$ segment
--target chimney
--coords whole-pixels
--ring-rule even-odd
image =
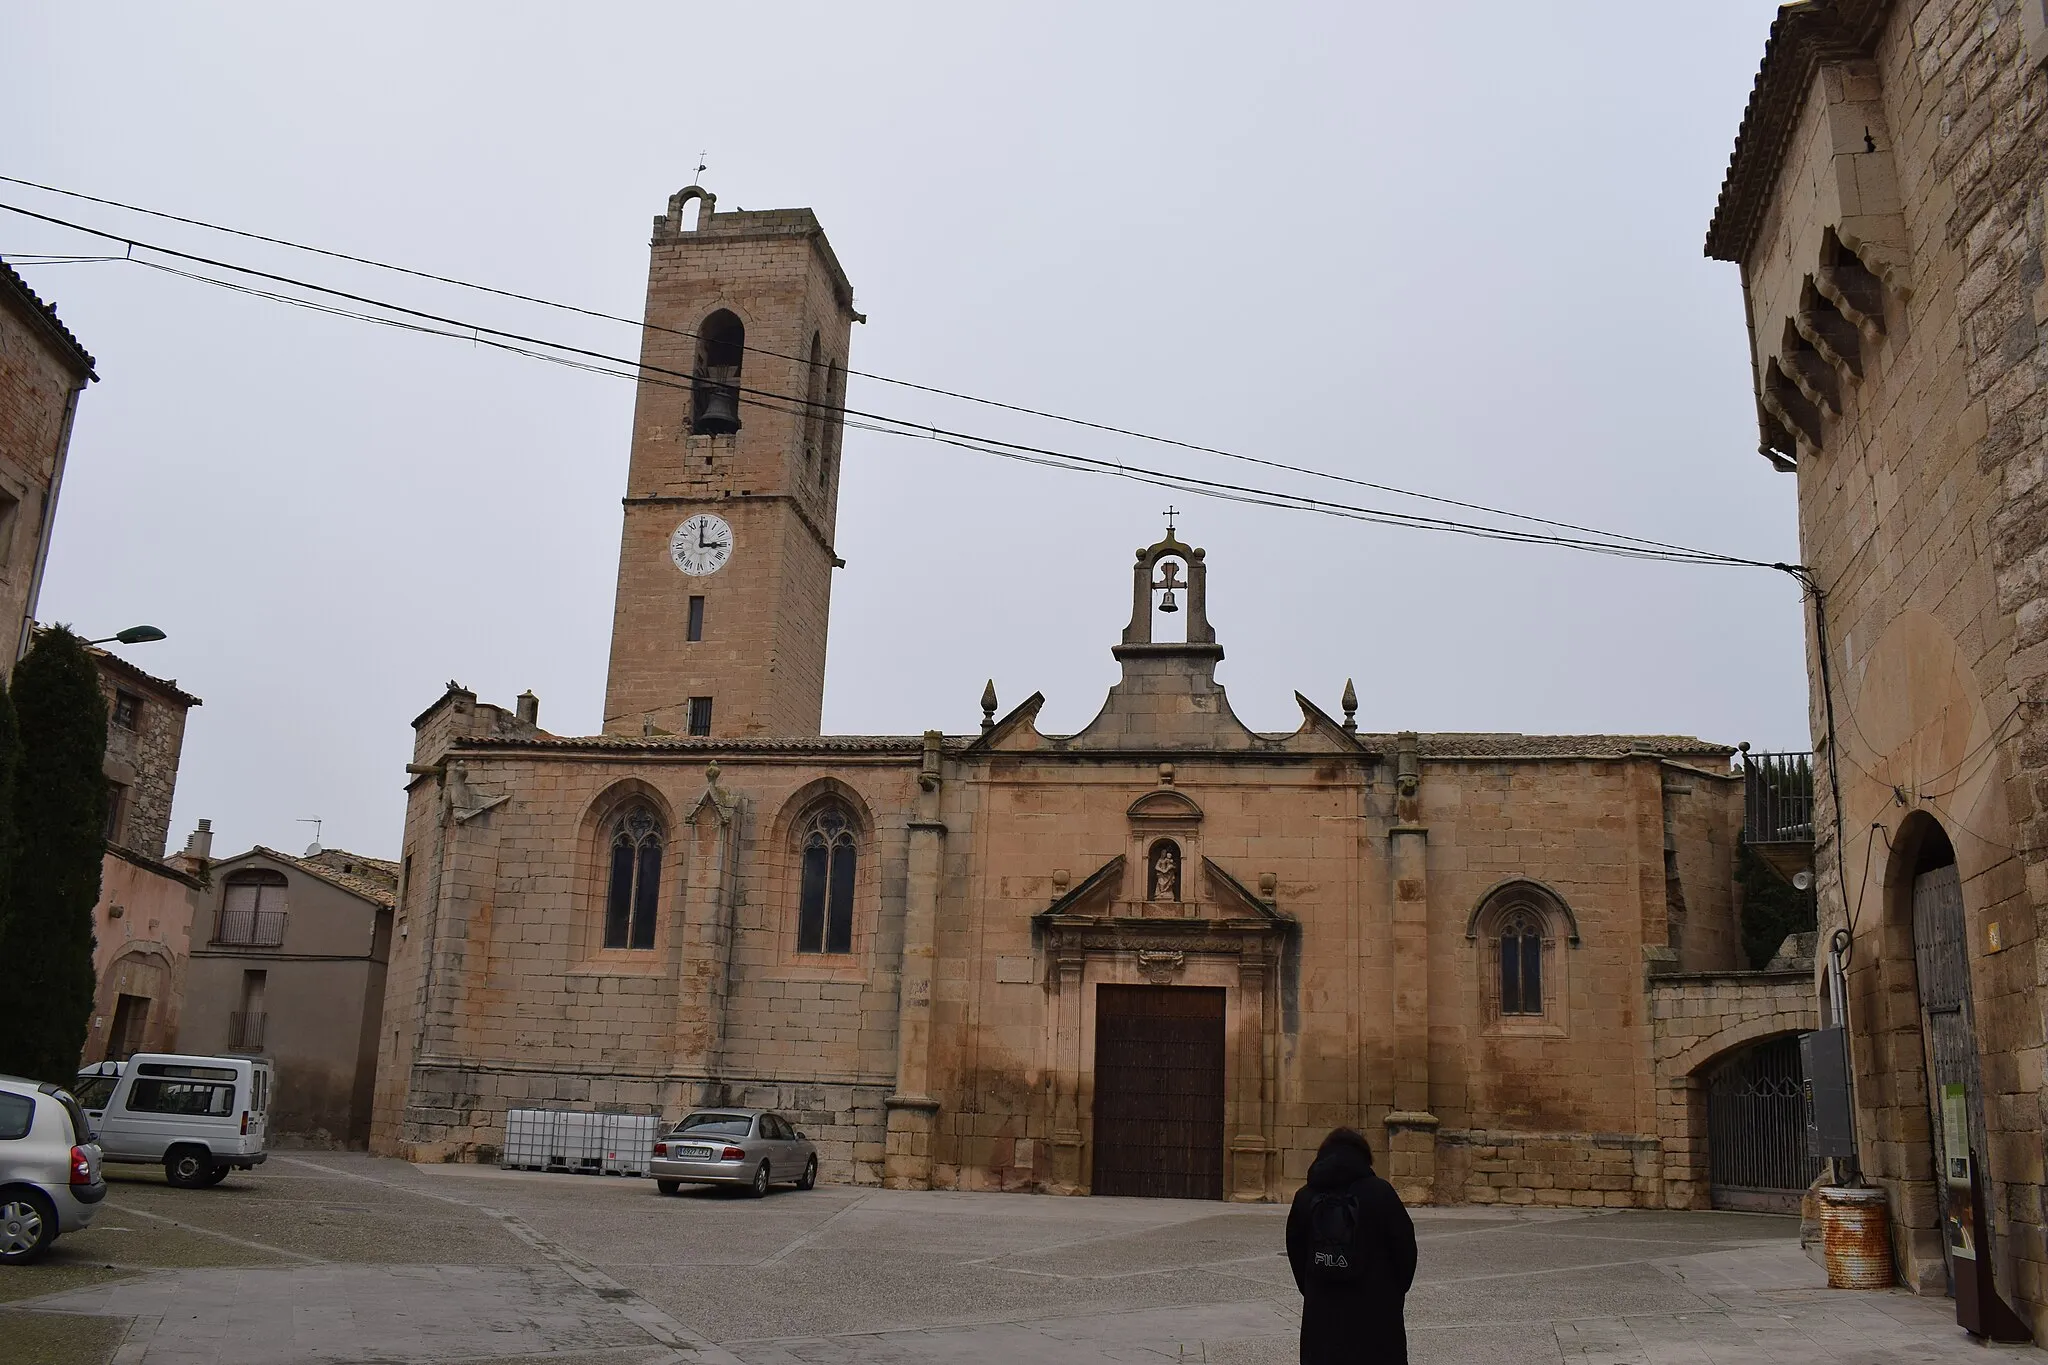
[[[519,694],[516,700],[516,718],[521,725],[538,728],[539,698],[529,689]]]
[[[210,860],[213,835],[210,819],[203,818],[198,820],[196,827],[188,836],[187,842],[180,855],[190,871],[203,871]]]

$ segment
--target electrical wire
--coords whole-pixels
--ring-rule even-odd
[[[1621,557],[1704,564],[1772,568],[1791,573],[1797,567],[1691,549],[1660,549],[1625,541],[1597,541],[1495,527],[1367,507],[1171,472],[942,428],[935,425],[742,385],[726,385],[748,396],[794,405],[799,410],[861,418],[880,423],[889,434],[917,436],[981,453],[1089,469],[1188,492],[1263,505],[1318,512],[1356,520],[1528,544],[1544,544]],[[665,375],[682,382],[671,387],[695,386],[696,376],[623,357],[412,308],[381,299],[162,246],[1,203],[1,209],[118,242],[153,253],[362,305],[434,326],[409,328],[497,346],[536,358],[557,358],[538,354],[532,347],[556,353],[581,368],[652,382],[649,375]],[[170,270],[187,278],[285,302],[275,291],[253,289],[194,272]],[[324,309],[358,317],[355,311]]]
[[[927,394],[1277,470],[1482,513],[1661,549],[1691,551],[1692,547],[1595,528],[1387,484],[1183,440],[849,367],[848,375]],[[676,328],[344,252],[1,174],[0,181],[219,233],[569,313],[693,339],[696,331]],[[744,350],[802,364],[811,360],[748,344]]]

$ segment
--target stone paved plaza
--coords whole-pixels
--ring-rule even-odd
[[[261,1362],[544,1362],[584,1365],[696,1362],[759,1365],[935,1365],[939,1362],[1292,1362],[1298,1300],[1280,1254],[1283,1208],[1205,1203],[885,1191],[827,1186],[756,1201],[711,1191],[665,1200],[645,1180],[510,1173],[470,1166],[420,1167],[348,1154],[286,1154],[213,1190],[175,1191],[143,1171],[118,1181],[95,1228],[62,1241],[45,1264],[0,1274],[0,1353],[10,1364],[256,1365]],[[1425,1362],[1982,1361],[1942,1300],[1833,1292],[1799,1249],[1793,1220],[1751,1215],[1453,1209],[1420,1210],[1421,1270],[1408,1310],[1414,1359]]]

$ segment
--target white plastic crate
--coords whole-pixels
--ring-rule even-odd
[[[603,1116],[605,1143],[601,1169],[607,1175],[646,1176],[649,1172],[653,1146],[659,1127],[659,1119],[653,1116],[609,1114]]]
[[[642,1176],[649,1174],[653,1145],[661,1124],[657,1116],[596,1113],[583,1111],[520,1109],[508,1111],[500,1166],[508,1168]]]
[[[508,1111],[505,1142],[501,1152],[501,1166],[520,1169],[541,1170],[550,1165],[556,1146],[557,1113],[545,1110],[526,1109]]]

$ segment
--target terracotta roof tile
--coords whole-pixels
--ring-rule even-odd
[[[0,259],[0,297],[10,298],[26,312],[51,343],[88,379],[97,380],[94,359],[61,321],[54,307],[40,298],[20,275],[4,261]]]
[[[293,856],[264,846],[255,846],[249,851],[289,865],[359,897],[385,907],[394,907],[396,899],[397,866],[389,861],[345,853],[339,850],[326,850],[316,857]],[[376,867],[389,876],[352,874],[343,871],[339,864],[331,866],[322,860],[330,857]]]

